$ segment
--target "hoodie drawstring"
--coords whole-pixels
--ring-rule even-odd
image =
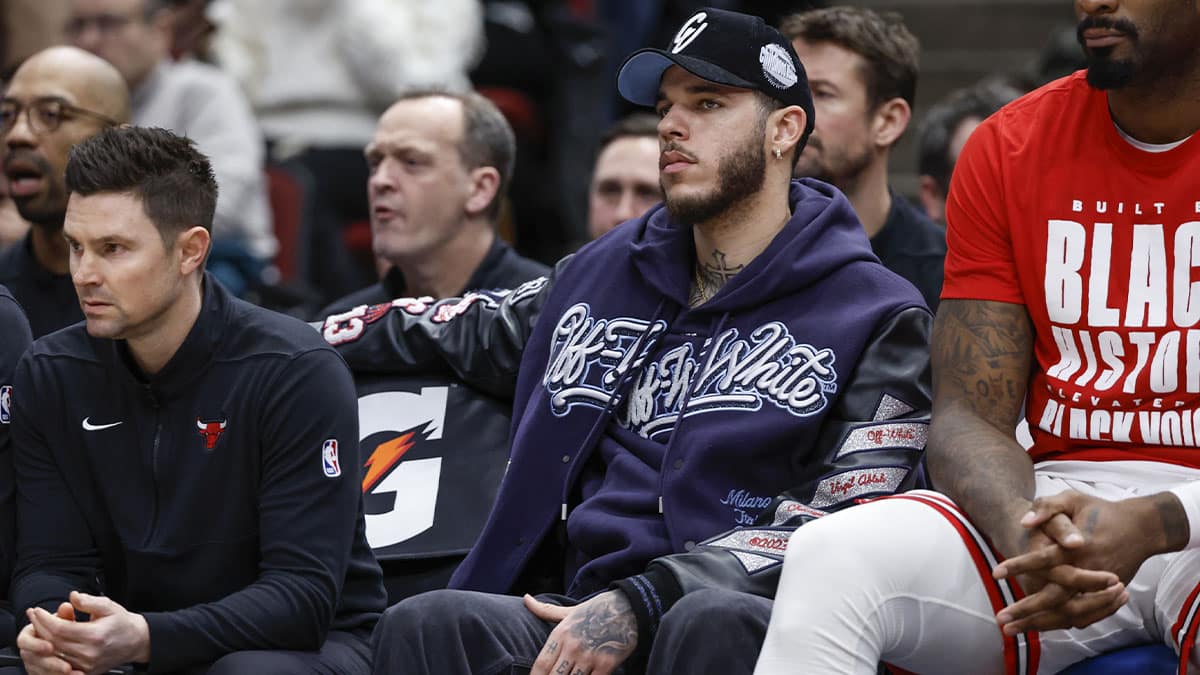
[[[621,374],[614,386],[612,394],[590,429],[581,447],[580,456],[589,455],[602,434],[607,423],[619,405],[635,375],[650,357],[657,346],[659,338],[667,332],[679,314],[679,308],[665,324],[664,329],[652,338],[651,334],[655,323],[662,318],[667,301],[664,297],[655,309],[646,331],[639,336],[631,349],[635,356],[630,368]],[[566,481],[561,508],[561,520],[566,521],[568,513],[568,494],[575,480],[571,479]]]
[[[690,381],[684,391],[678,414],[663,456],[663,464],[660,474],[660,494],[658,500],[659,513],[664,514],[662,487],[667,475],[668,466],[667,461],[680,435],[679,431],[687,412],[687,408],[692,396],[694,388],[700,383],[694,381],[698,372],[692,372]],[[710,324],[709,338],[695,361],[697,369],[702,368],[708,357],[709,353],[726,324],[729,318],[729,312],[724,312],[719,319],[715,319]]]

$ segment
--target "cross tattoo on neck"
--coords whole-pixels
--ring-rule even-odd
[[[725,252],[714,249],[712,253],[713,262],[698,263],[695,271],[694,286],[688,302],[691,307],[699,306],[711,298],[731,279],[744,269],[745,265],[728,266]]]

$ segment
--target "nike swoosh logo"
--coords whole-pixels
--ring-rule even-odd
[[[90,423],[88,417],[86,417],[82,422],[82,428],[87,431],[96,431],[111,428],[120,425],[124,421],[120,421],[108,424],[95,425]]]

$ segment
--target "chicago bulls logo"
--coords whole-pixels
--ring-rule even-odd
[[[223,418],[218,420],[206,421],[197,418],[196,422],[199,430],[199,435],[203,436],[205,440],[205,449],[212,450],[215,446],[221,435],[227,426],[227,419]]]

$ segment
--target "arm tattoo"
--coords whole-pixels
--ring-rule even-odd
[[[622,597],[618,599],[611,596],[605,600],[588,604],[581,615],[572,618],[572,624],[569,628],[571,635],[578,639],[587,650],[613,654],[622,658],[636,647],[637,633],[636,619],[628,605],[628,601]]]
[[[1000,547],[1005,555],[1013,555],[1016,543],[1003,535],[1015,535],[1012,509],[1017,499],[1032,499],[1034,489],[1032,463],[1013,435],[1027,386],[1033,352],[1033,331],[1025,307],[1015,304],[967,300],[948,300],[939,306],[931,348],[934,396],[933,415],[927,457],[935,487],[951,496]]]
[[[961,399],[990,422],[1006,425],[1015,423],[1017,412],[1023,399],[1032,356],[1033,333],[1024,307],[1007,303],[953,300],[947,304],[948,312],[938,312],[932,346],[935,398],[942,394]]]
[[[744,269],[745,265],[728,266],[726,259],[726,253],[716,249],[712,252],[713,262],[697,263],[693,289],[688,303],[693,307],[699,306],[715,295],[726,283]]]

